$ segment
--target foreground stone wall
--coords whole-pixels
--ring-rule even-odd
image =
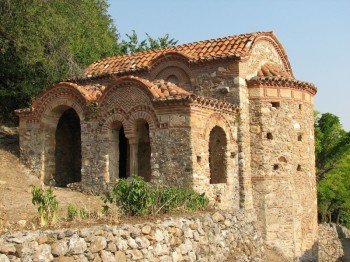
[[[336,227],[336,225],[328,224],[320,224],[318,228],[319,248],[318,256],[319,260],[320,261],[325,262],[344,261],[348,261],[346,260],[342,260],[344,253],[341,241],[339,238]]]
[[[181,218],[170,218],[154,223],[148,222],[140,224],[127,224],[115,226],[96,226],[91,228],[51,230],[43,231],[8,233],[0,236],[0,261],[226,261],[263,261],[263,249],[262,240],[255,227],[256,216],[252,211],[246,212],[240,211],[235,213],[229,212],[219,212],[203,214]]]

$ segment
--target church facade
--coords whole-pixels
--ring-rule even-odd
[[[214,207],[225,209],[255,209],[258,225],[267,244],[279,249],[288,257],[301,257],[314,249],[317,238],[317,216],[313,116],[315,85],[295,79],[285,50],[273,32],[258,32],[227,37],[102,59],[90,65],[79,78],[54,84],[43,91],[33,102],[30,108],[16,110],[20,120],[20,139],[21,159],[41,176],[44,183],[63,187],[73,183],[79,183],[84,191],[92,193],[101,193],[119,179],[136,174],[150,182],[165,185],[192,187],[199,192],[205,192]]]

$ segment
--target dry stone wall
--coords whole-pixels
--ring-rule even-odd
[[[91,228],[71,229],[8,233],[0,236],[0,261],[105,261],[225,261],[263,261],[263,245],[262,240],[255,227],[256,215],[252,212],[221,212],[207,213],[194,216],[170,218],[155,223],[147,222],[140,224],[127,224],[115,226],[96,226]]]
[[[332,224],[320,224],[319,227],[318,231],[319,247],[318,257],[319,261],[326,262],[345,261],[347,261],[342,259],[344,255],[342,244],[337,232],[336,225]]]

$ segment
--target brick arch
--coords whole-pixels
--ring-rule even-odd
[[[189,84],[193,86],[195,82],[195,78],[193,74],[188,65],[188,60],[186,60],[181,56],[174,54],[170,54],[168,55],[159,57],[155,61],[150,67],[149,71],[151,80],[158,79],[165,79],[171,75],[175,75],[179,80],[179,85],[182,86]]]
[[[224,130],[227,135],[228,144],[229,143],[236,143],[236,142],[233,135],[233,131],[231,126],[228,121],[225,117],[218,113],[212,113],[208,118],[207,122],[205,126],[205,129],[202,135],[203,135],[203,137],[207,142],[209,139],[211,130],[216,126],[220,127]]]
[[[63,85],[59,84],[54,87],[48,90],[42,92],[38,97],[33,103],[34,112],[34,117],[39,121],[56,114],[57,115],[59,110],[55,112],[55,109],[62,107],[69,107],[74,109],[77,113],[81,121],[84,120],[85,115],[87,110],[87,101],[85,97],[78,88],[65,84]]]
[[[136,111],[130,115],[129,122],[131,129],[133,134],[136,134],[136,121],[141,119],[145,120],[148,124],[150,129],[150,131],[154,131],[157,127],[158,126],[157,123],[158,122],[154,115],[151,114],[151,112],[143,111]]]
[[[293,72],[291,67],[290,62],[283,46],[279,41],[276,36],[272,33],[270,36],[266,36],[262,35],[257,37],[254,41],[254,42],[251,48],[250,47],[250,51],[252,51],[255,45],[259,43],[264,41],[268,42],[273,45],[273,46],[279,55],[287,72],[289,72],[292,77],[294,77]]]
[[[125,87],[130,87],[138,89],[143,93],[151,100],[155,97],[151,91],[152,87],[152,83],[147,80],[136,77],[130,76],[124,76],[119,78],[115,78],[113,82],[103,91],[102,96],[98,99],[98,103],[102,109],[108,107],[108,102],[110,97],[112,97],[114,92],[119,89]]]
[[[118,122],[123,123],[121,124],[125,126],[127,124],[126,115],[122,111],[119,111],[112,113],[108,116],[107,117],[102,119],[103,123],[101,127],[102,134],[108,132],[113,125],[114,123]]]

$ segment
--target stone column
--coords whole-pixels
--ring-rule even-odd
[[[137,175],[138,175],[138,142],[137,138],[129,138],[130,154],[130,176]]]
[[[240,207],[245,209],[249,209],[253,208],[252,192],[251,175],[251,168],[250,164],[251,160],[250,139],[250,129],[249,106],[249,97],[248,90],[245,79],[237,76],[234,80],[236,90],[236,97],[239,102],[240,111],[238,129],[238,159],[239,173],[240,195]]]

